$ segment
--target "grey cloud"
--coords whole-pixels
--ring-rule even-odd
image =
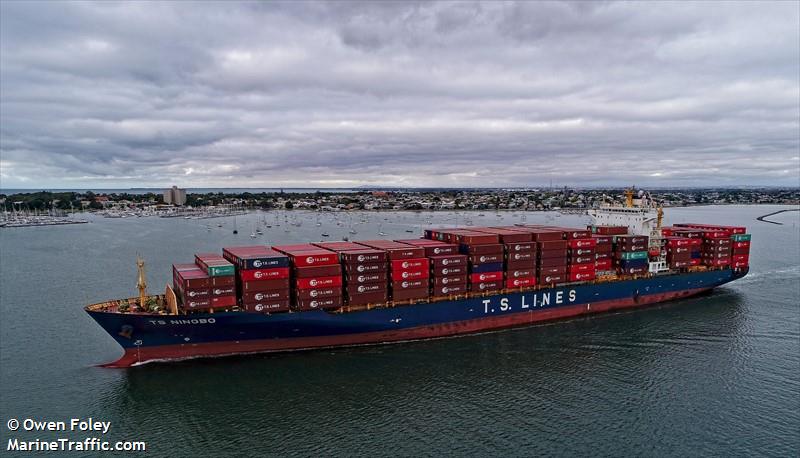
[[[631,184],[646,185],[800,184],[800,34],[800,5],[788,2],[762,3],[499,2],[440,2],[132,3],[2,2],[0,14],[0,187],[234,186],[347,186],[370,185],[445,186],[534,186],[550,182],[580,185]]]

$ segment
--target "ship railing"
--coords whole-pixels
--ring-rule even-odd
[[[85,308],[86,311],[111,312],[137,314],[159,314],[156,312],[152,312],[148,310],[143,310],[139,307],[140,297],[132,297],[128,298],[116,299],[88,305]],[[158,304],[163,304],[165,300],[165,295],[149,295],[145,297],[145,302],[154,302]],[[128,310],[122,310],[126,308]]]

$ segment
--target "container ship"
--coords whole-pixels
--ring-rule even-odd
[[[702,293],[748,274],[750,237],[745,228],[698,223],[662,227],[663,210],[646,193],[626,191],[624,203],[591,209],[594,224],[579,228],[526,224],[509,226],[426,229],[422,238],[225,247],[218,253],[196,253],[192,262],[174,264],[172,281],[161,295],[147,295],[143,261],[139,260],[139,296],[89,305],[85,310],[124,350],[122,357],[104,367],[127,367],[153,361],[389,343],[469,334],[605,312],[636,308]]]

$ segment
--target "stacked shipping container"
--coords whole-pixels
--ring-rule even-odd
[[[264,246],[223,247],[223,257],[234,265],[236,272],[236,288],[241,307],[250,312],[267,313],[284,312],[289,310],[291,297],[289,260],[287,256]]]
[[[483,293],[594,280],[597,272],[615,271],[627,275],[639,275],[648,272],[648,236],[628,235],[626,227],[590,226],[588,230],[534,225],[518,226],[425,230],[426,239],[365,241],[286,245],[269,248],[265,246],[229,247],[223,249],[223,254],[196,254],[194,264],[173,264],[173,284],[183,310],[227,309],[238,305],[250,312],[267,313],[339,308],[345,304],[355,306],[458,297],[468,293]],[[747,268],[749,261],[750,235],[741,227],[678,224],[663,228],[663,251],[670,269],[682,269],[702,264],[711,267]]]
[[[425,255],[425,249],[399,242],[385,240],[357,241],[358,244],[385,252],[389,263],[390,295],[393,301],[415,301],[428,298],[429,292],[429,262]]]
[[[614,263],[618,273],[628,275],[639,275],[647,272],[649,266],[648,249],[649,237],[637,235],[620,235],[614,237]]]
[[[227,308],[236,306],[235,270],[233,265],[218,254],[212,253],[195,254],[195,262],[210,278],[210,309]]]
[[[293,293],[292,304],[295,309],[301,311],[323,309],[327,310],[340,308],[343,304],[342,293],[342,272],[337,253],[309,244],[275,246],[274,249],[287,255],[292,269],[293,283]]]
[[[339,257],[344,278],[344,304],[351,306],[361,306],[385,304],[388,300],[388,257],[385,251],[366,247],[352,242],[323,242],[315,245],[337,252]]]
[[[429,258],[431,296],[435,298],[458,296],[465,294],[468,290],[468,259],[466,255],[459,254],[459,250],[457,245],[429,239],[415,239],[411,240],[397,240],[400,242],[423,248],[425,252],[425,256]]]

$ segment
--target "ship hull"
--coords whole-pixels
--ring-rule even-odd
[[[641,307],[699,294],[746,275],[746,271],[725,269],[604,283],[566,285],[532,291],[492,295],[483,297],[382,308],[346,313],[332,313],[320,311],[266,315],[240,312],[167,316],[138,315],[91,311],[87,312],[124,348],[124,356],[106,367],[127,367],[145,362],[254,353],[276,352],[397,342],[455,336],[529,325],[542,322]]]

